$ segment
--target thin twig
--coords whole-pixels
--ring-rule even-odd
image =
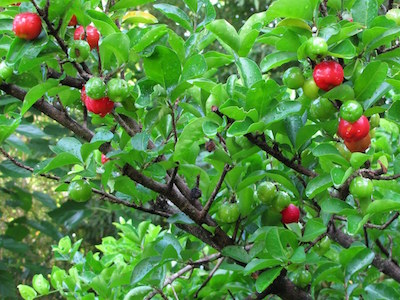
[[[396,212],[388,221],[381,225],[379,225],[368,223],[364,225],[364,227],[376,229],[380,230],[384,230],[385,229],[389,226],[399,217],[400,213],[398,212]]]
[[[207,214],[218,193],[221,188],[224,181],[225,177],[230,170],[231,170],[231,166],[227,164],[226,164],[223,170],[220,178],[210,197],[207,202],[203,209],[200,213],[200,219],[204,219],[204,218]]]
[[[218,259],[222,256],[220,253],[216,253],[209,256],[204,257],[194,262],[189,262],[187,265],[177,272],[171,275],[170,277],[166,278],[163,284],[163,288],[170,284],[174,282],[177,278],[179,278],[185,274],[186,273],[191,271],[195,268],[197,268],[207,263],[214,261]],[[144,300],[149,300],[153,298],[157,293],[157,291],[154,291],[148,295]]]
[[[121,199],[113,195],[97,189],[91,188],[93,193],[101,195],[101,199],[115,204],[119,204],[128,207],[132,208],[151,214],[159,215],[159,216],[167,218],[172,215],[166,212],[140,206],[132,202],[128,202]],[[14,164],[19,167],[33,173],[34,169],[18,161],[7,153],[4,149],[0,147],[0,152],[8,159]],[[49,179],[57,181],[61,181],[60,177],[49,174],[37,174],[40,176]],[[62,181],[65,183],[69,184],[71,181]]]
[[[202,284],[196,292],[194,296],[195,300],[197,298],[199,293],[207,284],[211,279],[215,273],[221,265],[224,260],[224,257],[223,257],[221,258],[220,258],[213,269],[209,274],[207,278]]]

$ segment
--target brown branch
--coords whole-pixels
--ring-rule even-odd
[[[374,260],[373,260],[372,264],[380,271],[400,283],[400,267],[391,260],[387,259],[383,259],[379,254],[375,254]],[[332,221],[328,226],[328,236],[335,241],[345,248],[349,248],[355,240],[350,236],[344,233],[340,230],[336,229]]]
[[[92,188],[93,193],[103,196],[100,198],[104,200],[111,203],[118,204],[128,207],[133,208],[146,213],[157,215],[167,218],[171,216],[171,213],[166,212],[140,206],[136,204],[125,201],[113,195],[97,189]],[[18,161],[13,157],[7,153],[4,149],[0,147],[0,152],[15,165],[21,168],[33,173],[34,169]],[[38,174],[39,176],[56,181],[61,181],[60,177],[49,174]],[[68,184],[71,182],[69,181],[62,181]]]
[[[61,84],[79,89],[81,89],[85,83],[85,82],[83,79],[71,77],[72,76],[65,75],[63,79],[61,80],[60,81]],[[64,75],[63,74],[51,68],[48,68],[47,71],[47,75],[50,79],[51,78],[57,79],[62,77]]]
[[[200,219],[202,219],[206,216],[218,193],[221,188],[224,181],[225,177],[230,170],[231,170],[231,166],[227,164],[226,164],[223,170],[219,180],[211,195],[203,209],[200,213]]]
[[[194,262],[190,262],[183,268],[169,277],[164,280],[163,287],[164,288],[168,285],[172,283],[178,278],[179,278],[188,272],[203,265],[213,261],[222,257],[220,253],[216,253],[198,260]],[[148,295],[145,299],[145,300],[149,300],[154,297],[157,293],[157,291],[154,291]]]
[[[383,54],[391,51],[396,49],[400,47],[400,44],[396,44],[388,48],[384,48],[386,47],[376,49],[377,53],[379,54]]]
[[[326,236],[327,236],[327,233],[324,233],[319,236],[306,247],[304,251],[306,252],[304,253],[306,253],[311,250],[312,246],[313,247],[321,240]]]
[[[328,16],[327,5],[327,0],[322,0],[324,1],[321,1],[319,8],[321,15],[325,17]]]
[[[275,148],[271,147],[266,143],[265,139],[261,140],[259,139],[254,135],[250,133],[249,133],[245,135],[248,140],[273,157],[284,164],[288,167],[298,172],[299,173],[309,177],[316,177],[318,174],[313,171],[308,169],[303,166],[292,161],[283,155],[282,152]]]
[[[379,230],[383,230],[387,228],[389,226],[399,217],[400,213],[398,212],[396,212],[388,221],[381,225],[379,225],[368,223],[364,225],[364,227],[369,228],[377,229]]]

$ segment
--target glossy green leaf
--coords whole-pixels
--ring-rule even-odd
[[[184,11],[177,7],[169,4],[157,4],[153,6],[153,7],[160,11],[160,12],[180,25],[187,30],[192,31],[193,31],[193,28],[192,23],[189,17]]]
[[[284,64],[293,61],[297,60],[297,53],[295,52],[275,52],[268,55],[262,60],[260,64],[261,70],[263,73],[267,72],[272,69],[279,67]]]
[[[225,20],[221,19],[219,19],[210,23],[206,26],[209,31],[210,31],[217,36],[217,38],[227,45],[232,49],[237,52],[239,50],[240,46],[240,39],[238,34],[235,28],[229,23]]]
[[[261,293],[263,291],[271,285],[274,280],[278,277],[281,272],[283,268],[284,267],[275,267],[277,268],[270,269],[266,271],[265,271],[257,278],[256,283],[256,290]]]
[[[174,51],[166,47],[162,46],[157,46],[152,56],[148,57],[144,59],[144,69],[148,77],[153,80],[159,83],[166,88],[169,88],[177,84],[181,73],[181,64],[177,55]]]
[[[311,199],[320,193],[325,191],[330,187],[333,185],[331,178],[329,174],[325,174],[317,177],[311,180],[308,184],[305,191],[306,195],[309,199]]]
[[[227,256],[235,260],[245,263],[249,263],[250,259],[250,257],[246,250],[241,246],[228,246],[224,248],[223,248],[221,253],[223,254],[221,255]]]

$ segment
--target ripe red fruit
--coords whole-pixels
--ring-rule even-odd
[[[343,119],[340,119],[338,130],[338,135],[346,142],[354,142],[359,141],[368,135],[370,130],[370,125],[368,120],[363,114],[356,122],[352,123],[347,121]]]
[[[282,223],[287,224],[292,223],[296,223],[299,221],[300,215],[300,211],[298,207],[292,204],[289,204],[289,206],[285,208],[285,209],[281,211],[282,219]]]
[[[77,24],[77,18],[74,14],[68,24],[68,26],[76,26]]]
[[[362,139],[358,141],[349,142],[345,141],[344,142],[349,151],[353,153],[354,152],[364,152],[370,146],[371,142],[371,138],[369,133],[368,132],[367,136]]]
[[[109,113],[111,112],[114,107],[114,102],[110,101],[108,97],[104,97],[99,99],[93,99],[86,95],[85,88],[84,86],[81,91],[81,97],[82,101],[85,105],[88,111],[92,112],[99,115],[103,117]]]
[[[101,163],[104,164],[109,161],[109,158],[105,157],[107,156],[102,153],[101,156]]]
[[[343,69],[341,65],[335,61],[325,61],[316,65],[313,72],[313,77],[316,84],[320,89],[327,91],[339,85],[343,82],[344,77],[344,73]]]
[[[42,28],[42,22],[40,18],[37,14],[29,12],[19,13],[21,14],[16,15],[13,21],[13,30],[16,36],[22,39],[28,40],[32,40],[36,38],[40,35]]]
[[[95,27],[89,25],[89,26],[86,27],[86,33],[83,26],[80,26],[75,30],[74,35],[74,40],[86,40],[90,46],[91,49],[95,49],[94,48],[98,49],[98,44],[100,37],[100,35],[98,31]]]

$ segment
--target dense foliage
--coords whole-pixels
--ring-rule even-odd
[[[286,299],[400,299],[400,269],[397,259],[400,253],[398,222],[400,203],[399,107],[400,71],[399,56],[400,10],[392,6],[394,1],[372,0],[274,0],[266,7],[258,1],[251,2],[262,11],[254,14],[244,13],[225,16],[218,13],[218,1],[202,0],[162,1],[140,0],[99,1],[69,0],[26,1],[0,0],[3,9],[0,13],[0,79],[0,150],[5,159],[0,163],[3,233],[0,237],[0,294],[13,299],[11,272],[24,274],[17,289],[25,300],[52,294],[68,299],[261,299],[269,295]],[[33,262],[38,255],[51,262],[51,271]],[[32,178],[31,184],[19,185],[15,179]],[[239,7],[245,7],[247,1],[236,1]]]

